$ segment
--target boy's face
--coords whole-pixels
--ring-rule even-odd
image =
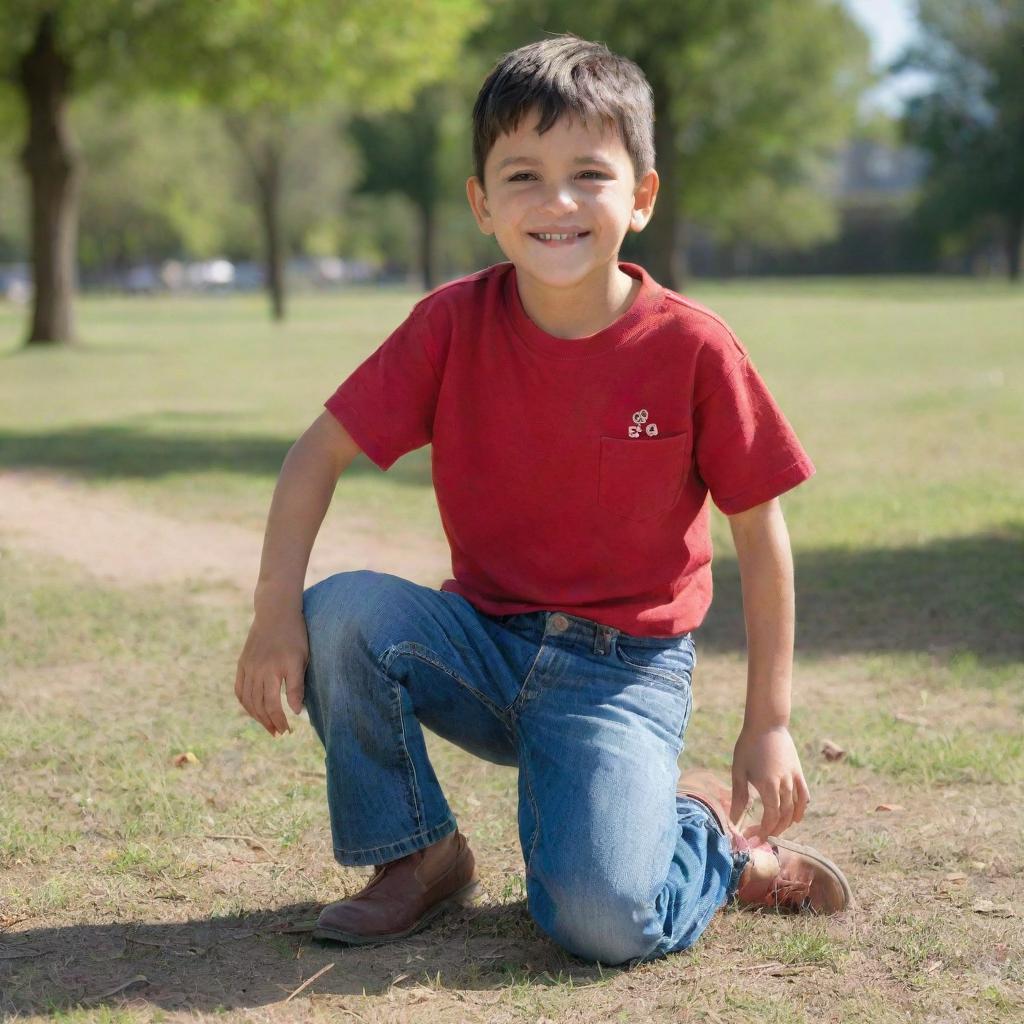
[[[569,287],[616,272],[620,245],[629,230],[641,231],[651,216],[658,185],[657,175],[653,170],[636,183],[632,163],[618,132],[599,123],[584,127],[576,118],[562,117],[544,135],[537,135],[538,114],[532,111],[522,118],[516,132],[499,136],[486,159],[483,184],[474,175],[467,183],[467,196],[481,231],[495,236],[500,248],[521,274],[528,274],[547,287]],[[549,234],[569,234],[567,239],[546,239],[539,236]]]

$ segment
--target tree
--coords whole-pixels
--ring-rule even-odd
[[[140,67],[138,60],[158,51],[161,39],[173,41],[189,38],[205,7],[187,0],[151,0],[147,3],[113,0],[0,0],[0,14],[6,30],[0,37],[0,80],[20,94],[24,107],[27,138],[20,155],[30,192],[30,230],[34,291],[29,343],[67,342],[75,338],[72,301],[75,286],[78,209],[81,163],[68,119],[71,95],[85,92],[98,82]]]
[[[429,291],[437,284],[435,239],[436,211],[442,190],[438,169],[441,124],[444,102],[441,87],[434,86],[421,90],[409,110],[374,119],[357,116],[349,126],[349,131],[362,156],[362,176],[356,190],[360,194],[381,195],[395,192],[408,196],[418,214],[420,231],[420,265],[424,288]]]
[[[808,242],[833,228],[827,199],[813,188],[820,166],[843,139],[855,118],[857,98],[869,82],[867,39],[837,0],[715,0],[680,0],[666,5],[642,0],[521,0],[499,5],[493,33],[481,35],[480,45],[508,48],[552,32],[569,32],[605,42],[611,49],[635,60],[647,74],[655,96],[655,141],[661,186],[656,215],[639,240],[649,271],[665,285],[678,289],[685,275],[680,241],[686,220],[696,219],[729,238],[759,227],[755,216],[763,201],[749,201],[751,193],[774,196],[789,209],[801,211],[797,223],[775,220],[776,229],[787,229],[792,238]]]
[[[464,37],[484,16],[479,0],[263,0],[257,18],[228,18],[208,40],[191,85],[203,100],[223,112],[226,126],[246,157],[258,201],[266,250],[267,276],[275,319],[284,317],[284,247],[282,239],[281,198],[289,139],[296,111],[330,95],[339,105],[367,112],[380,112],[408,104],[417,88],[450,71]]]
[[[893,70],[915,69],[931,73],[934,84],[930,92],[910,99],[903,120],[906,139],[928,152],[932,158],[918,213],[939,235],[951,240],[991,223],[1000,225],[1009,279],[1020,279],[1022,242],[1024,238],[1024,5],[1018,0],[919,0],[918,9],[922,38],[894,64]]]
[[[72,313],[81,162],[69,128],[68,100],[98,83],[119,81],[126,90],[152,88],[190,90],[224,112],[236,138],[246,148],[260,202],[275,313],[283,315],[282,241],[280,223],[281,178],[287,130],[295,110],[333,90],[374,110],[403,100],[416,87],[442,71],[454,55],[462,36],[480,16],[476,0],[225,0],[0,0],[6,31],[0,38],[0,77],[20,91],[27,114],[27,142],[21,155],[31,190],[31,239],[35,289],[29,343],[71,341],[75,334]]]

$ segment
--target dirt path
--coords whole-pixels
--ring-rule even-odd
[[[116,494],[98,492],[68,477],[34,472],[1,472],[0,477],[0,541],[18,549],[61,558],[81,566],[106,583],[129,587],[150,584],[201,583],[226,589],[229,600],[251,594],[258,574],[263,534],[234,524],[214,522],[186,522],[140,508]],[[328,520],[315,544],[306,578],[307,586],[335,572],[365,567],[395,573],[425,585],[438,586],[449,571],[449,555],[442,543],[425,543],[422,536],[389,535],[386,539],[374,539],[369,532],[353,532],[345,538],[334,537]]]

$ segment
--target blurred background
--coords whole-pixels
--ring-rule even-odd
[[[673,0],[656,4],[632,0],[224,0],[0,0],[0,302],[24,305],[26,342],[73,340],[77,292],[213,293],[266,290],[271,316],[286,318],[290,293],[372,283],[432,286],[502,259],[492,240],[478,234],[463,195],[471,169],[470,112],[478,86],[501,53],[546,34],[569,31],[602,41],[641,64],[657,96],[658,215],[645,235],[629,239],[622,257],[642,261],[661,282],[682,291],[691,277],[940,274],[1019,279],[1024,201],[1024,2],[1009,0]]]

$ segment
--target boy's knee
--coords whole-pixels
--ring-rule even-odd
[[[545,927],[552,939],[572,954],[582,959],[612,966],[648,956],[657,944],[657,935],[652,933],[653,908],[643,901],[624,894],[596,889],[570,888],[550,905],[551,924]]]
[[[370,570],[353,570],[332,575],[305,590],[303,596],[303,613],[311,646],[315,642],[320,643],[333,641],[350,636],[353,630],[362,631],[375,612],[379,603],[377,599],[380,591],[387,588],[392,577]]]

